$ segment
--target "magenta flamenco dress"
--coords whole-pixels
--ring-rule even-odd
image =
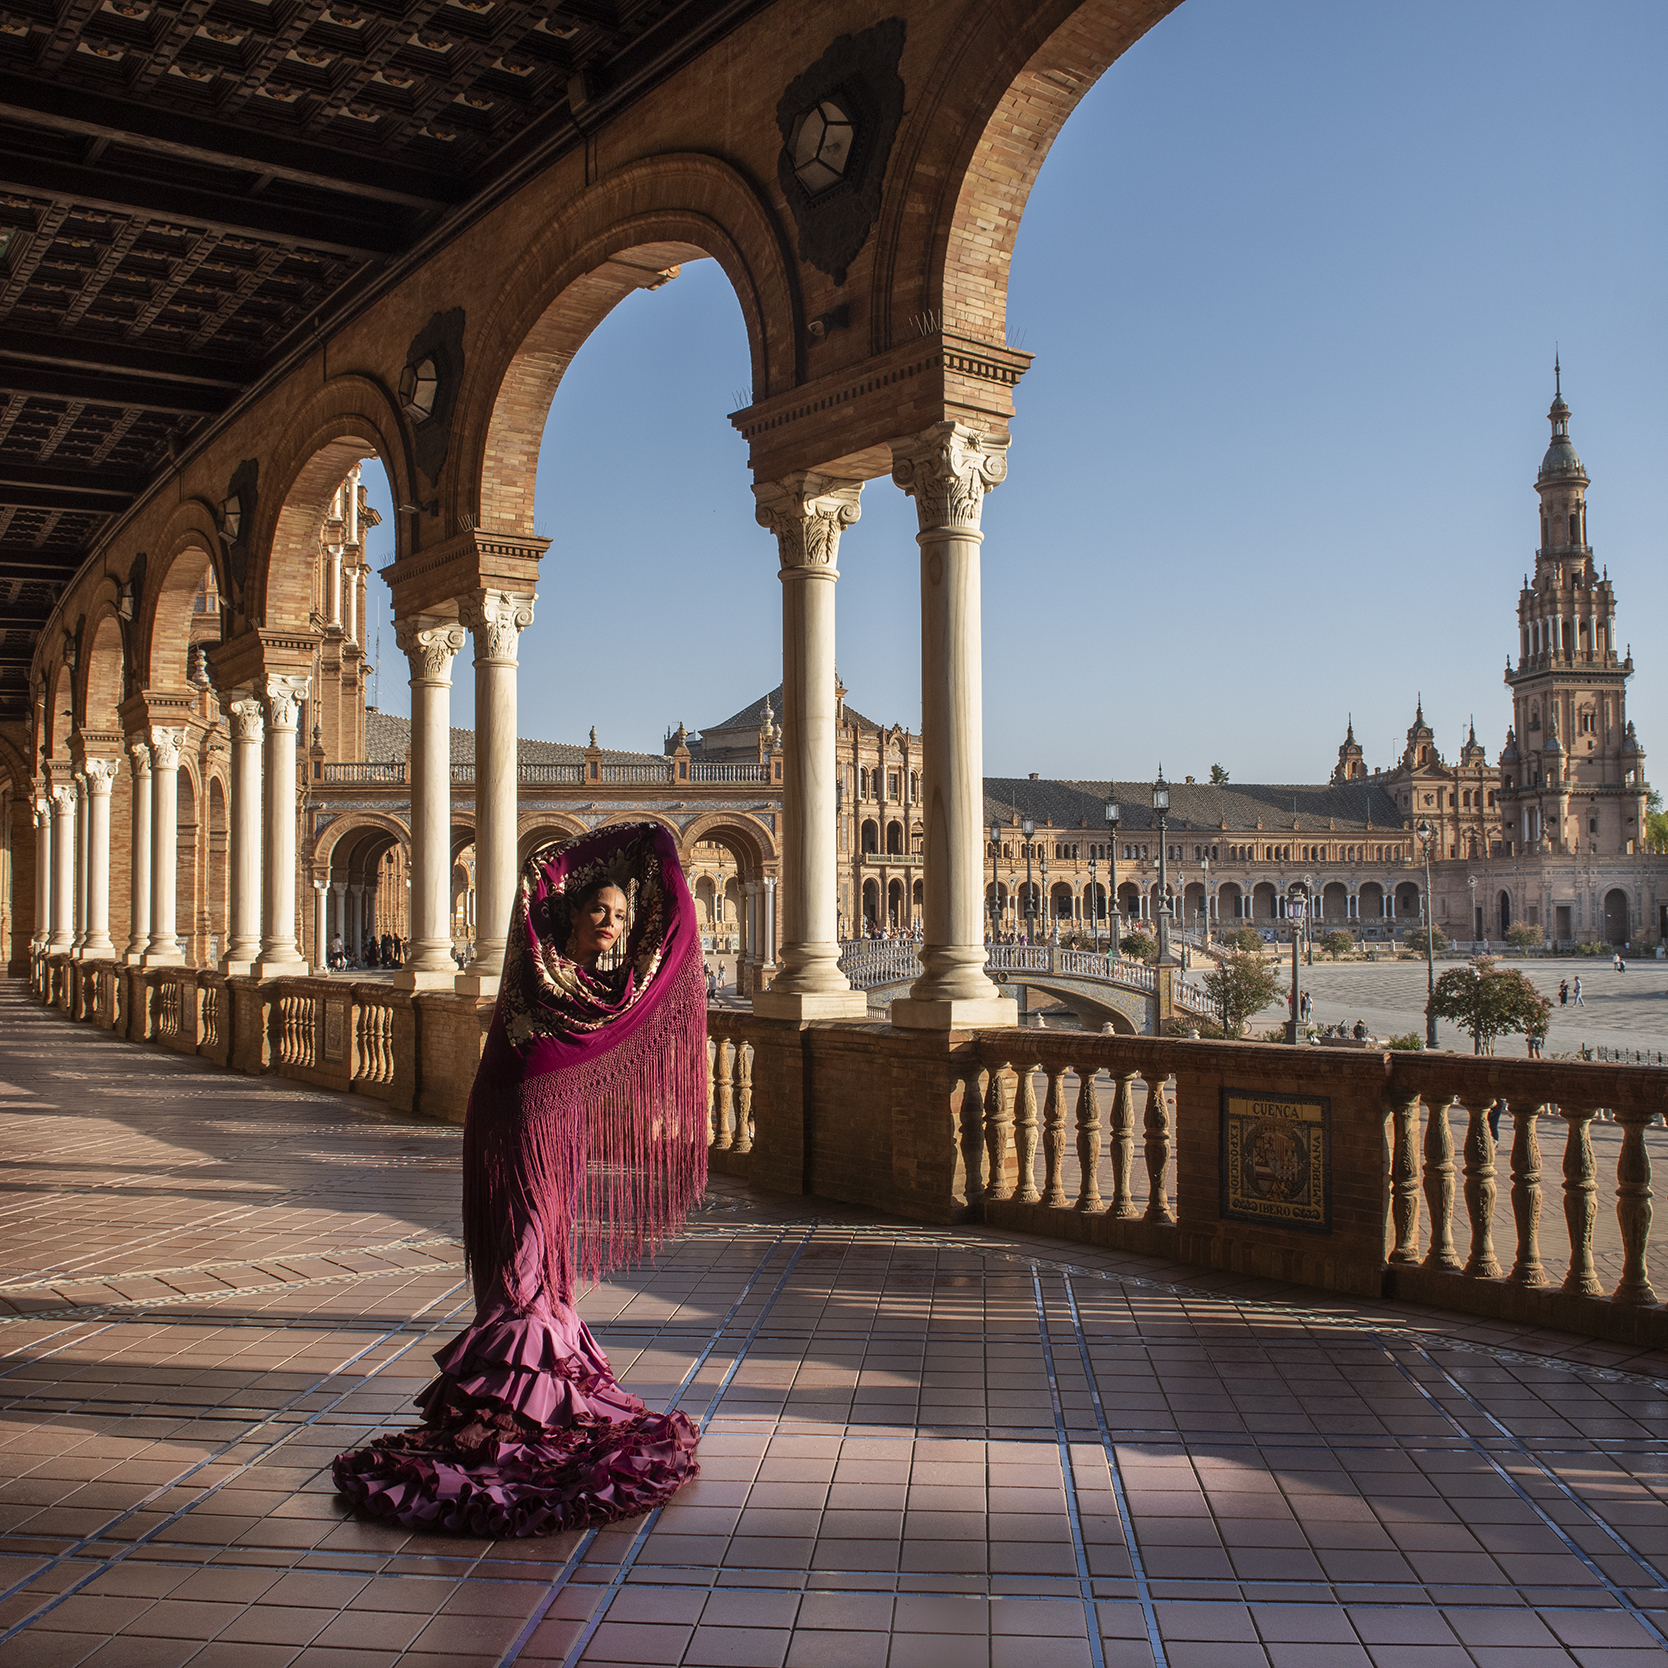
[[[435,1357],[441,1372],[417,1398],[424,1422],[335,1459],[337,1491],[369,1516],[457,1535],[502,1537],[543,1535],[638,1515],[662,1503],[696,1474],[696,1428],[680,1412],[654,1413],[615,1381],[606,1357],[571,1304],[575,1278],[592,1280],[646,1253],[679,1229],[705,1188],[707,1128],[704,976],[695,914],[671,836],[656,824],[613,826],[564,848],[547,847],[529,859],[518,893],[498,1004],[469,1102],[463,1145],[465,1247],[478,1306],[473,1324]],[[630,923],[618,967],[593,973],[569,958],[568,900],[599,879],[623,888],[630,904]]]

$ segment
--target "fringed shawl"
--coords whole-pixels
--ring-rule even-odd
[[[485,1306],[500,1281],[513,1307],[524,1313],[543,1297],[569,1301],[576,1276],[591,1281],[653,1249],[678,1229],[705,1190],[707,1146],[705,983],[696,915],[671,834],[658,824],[613,825],[571,844],[541,848],[526,863],[510,924],[500,997],[470,1098],[464,1142],[464,1239],[478,1303]],[[630,906],[625,944],[593,972],[571,958],[569,904],[583,888],[598,880],[621,887]]]

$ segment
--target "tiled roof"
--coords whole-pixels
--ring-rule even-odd
[[[1171,783],[1170,829],[1219,830],[1225,822],[1230,831],[1255,829],[1260,821],[1265,832],[1365,829],[1400,830],[1404,818],[1390,795],[1379,785],[1360,783],[1346,785],[1224,785]],[[1156,817],[1151,808],[1151,782],[1048,781],[1023,778],[987,778],[984,783],[986,819],[1006,823],[1014,815],[1042,823],[1052,817],[1054,826],[1105,830],[1104,805],[1110,797],[1122,807],[1121,830],[1156,828]]]
[[[411,724],[409,719],[368,709],[366,716],[366,756],[371,762],[404,758],[410,746]],[[586,758],[587,750],[583,745],[517,738],[517,763],[580,763]],[[453,727],[450,731],[450,762],[454,764],[473,764],[475,757],[475,731]],[[600,749],[603,763],[645,763],[664,762],[663,754]]]
[[[707,726],[700,732],[704,735],[711,731],[726,731],[738,729],[758,729],[764,724],[764,707],[768,701],[777,722],[781,719],[783,707],[783,687],[779,684],[774,690],[719,724]]]

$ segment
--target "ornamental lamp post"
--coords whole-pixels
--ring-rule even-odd
[[[999,939],[999,886],[998,859],[1000,852],[1000,826],[993,823],[989,830],[991,842],[992,878],[990,917],[991,923],[991,940],[993,944]]]
[[[1052,901],[1049,895],[1048,866],[1048,846],[1045,840],[1040,857],[1040,884],[1045,934],[1051,941],[1057,928],[1052,911]]]
[[[1306,903],[1309,888],[1304,881],[1295,881],[1287,888],[1288,915],[1293,919],[1292,938],[1290,1014],[1286,1029],[1286,1042],[1293,1044],[1298,1043],[1300,1031],[1300,965],[1298,920]]]
[[[1472,875],[1468,877],[1468,885],[1471,911],[1471,922],[1473,930],[1473,951],[1483,935],[1478,929],[1476,898],[1477,877]]]
[[[1090,885],[1088,895],[1093,947],[1098,951],[1099,928],[1098,899],[1098,860],[1095,848],[1092,843],[1089,863],[1090,875]]]
[[[1108,908],[1108,928],[1111,954],[1117,955],[1119,931],[1117,867],[1117,841],[1121,816],[1121,806],[1115,801],[1110,799],[1106,802],[1104,813],[1108,833],[1109,865]]]
[[[1433,829],[1428,821],[1422,821],[1415,830],[1423,845],[1426,884],[1421,912],[1425,929],[1427,957],[1427,985],[1428,989],[1426,1047],[1434,1050],[1437,1046],[1437,1020],[1431,1005],[1434,1001],[1434,925],[1430,906],[1431,884],[1430,851]]]
[[[1208,879],[1210,867],[1208,855],[1201,858],[1198,865],[1202,888],[1200,918],[1200,945],[1201,955],[1208,949],[1209,939],[1209,902]]]
[[[1026,941],[1028,945],[1034,940],[1034,930],[1035,891],[1032,881],[1032,840],[1035,830],[1035,822],[1027,817],[1021,824],[1025,842],[1026,860]]]
[[[1151,793],[1151,806],[1157,818],[1160,842],[1159,876],[1158,959],[1162,965],[1172,960],[1170,942],[1171,909],[1167,883],[1167,816],[1170,805],[1170,787],[1163,777],[1161,763],[1158,776]]]

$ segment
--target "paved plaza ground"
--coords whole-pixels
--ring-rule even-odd
[[[587,1295],[582,1310],[629,1385],[656,1405],[679,1404],[703,1424],[702,1477],[658,1514],[591,1533],[500,1544],[417,1535],[348,1519],[328,1482],[331,1456],[411,1417],[410,1399],[470,1310],[457,1240],[459,1132],[283,1081],[235,1076],[41,1013],[14,984],[0,992],[0,1156],[0,1664],[174,1668],[470,1668],[503,1663],[736,1664],[748,1668],[1524,1668],[1662,1663],[1668,1626],[1668,1358],[1587,1342],[972,1229],[938,1231],[725,1185],[658,1263],[622,1273]]]
[[[1668,962],[1644,957],[1626,962],[1627,972],[1618,974],[1607,959],[1595,957],[1503,959],[1501,964],[1519,969],[1555,1004],[1545,1051],[1547,1057],[1576,1053],[1583,1045],[1668,1052]],[[1415,1031],[1424,1035],[1428,977],[1422,960],[1330,963],[1317,951],[1313,965],[1300,968],[1303,986],[1313,994],[1315,1022],[1325,1025],[1364,1019],[1370,1031],[1379,1036]],[[1439,1045],[1470,1051],[1470,1037],[1446,1022],[1439,1023]],[[1578,976],[1584,985],[1582,1006],[1557,1006],[1559,981],[1572,984]],[[1255,1020],[1256,1027],[1284,1023],[1289,1006],[1284,996]],[[1497,1052],[1521,1054],[1526,1050],[1521,1037],[1502,1038]],[[1437,959],[1436,975],[1464,961]],[[1281,966],[1289,989],[1289,953]]]

